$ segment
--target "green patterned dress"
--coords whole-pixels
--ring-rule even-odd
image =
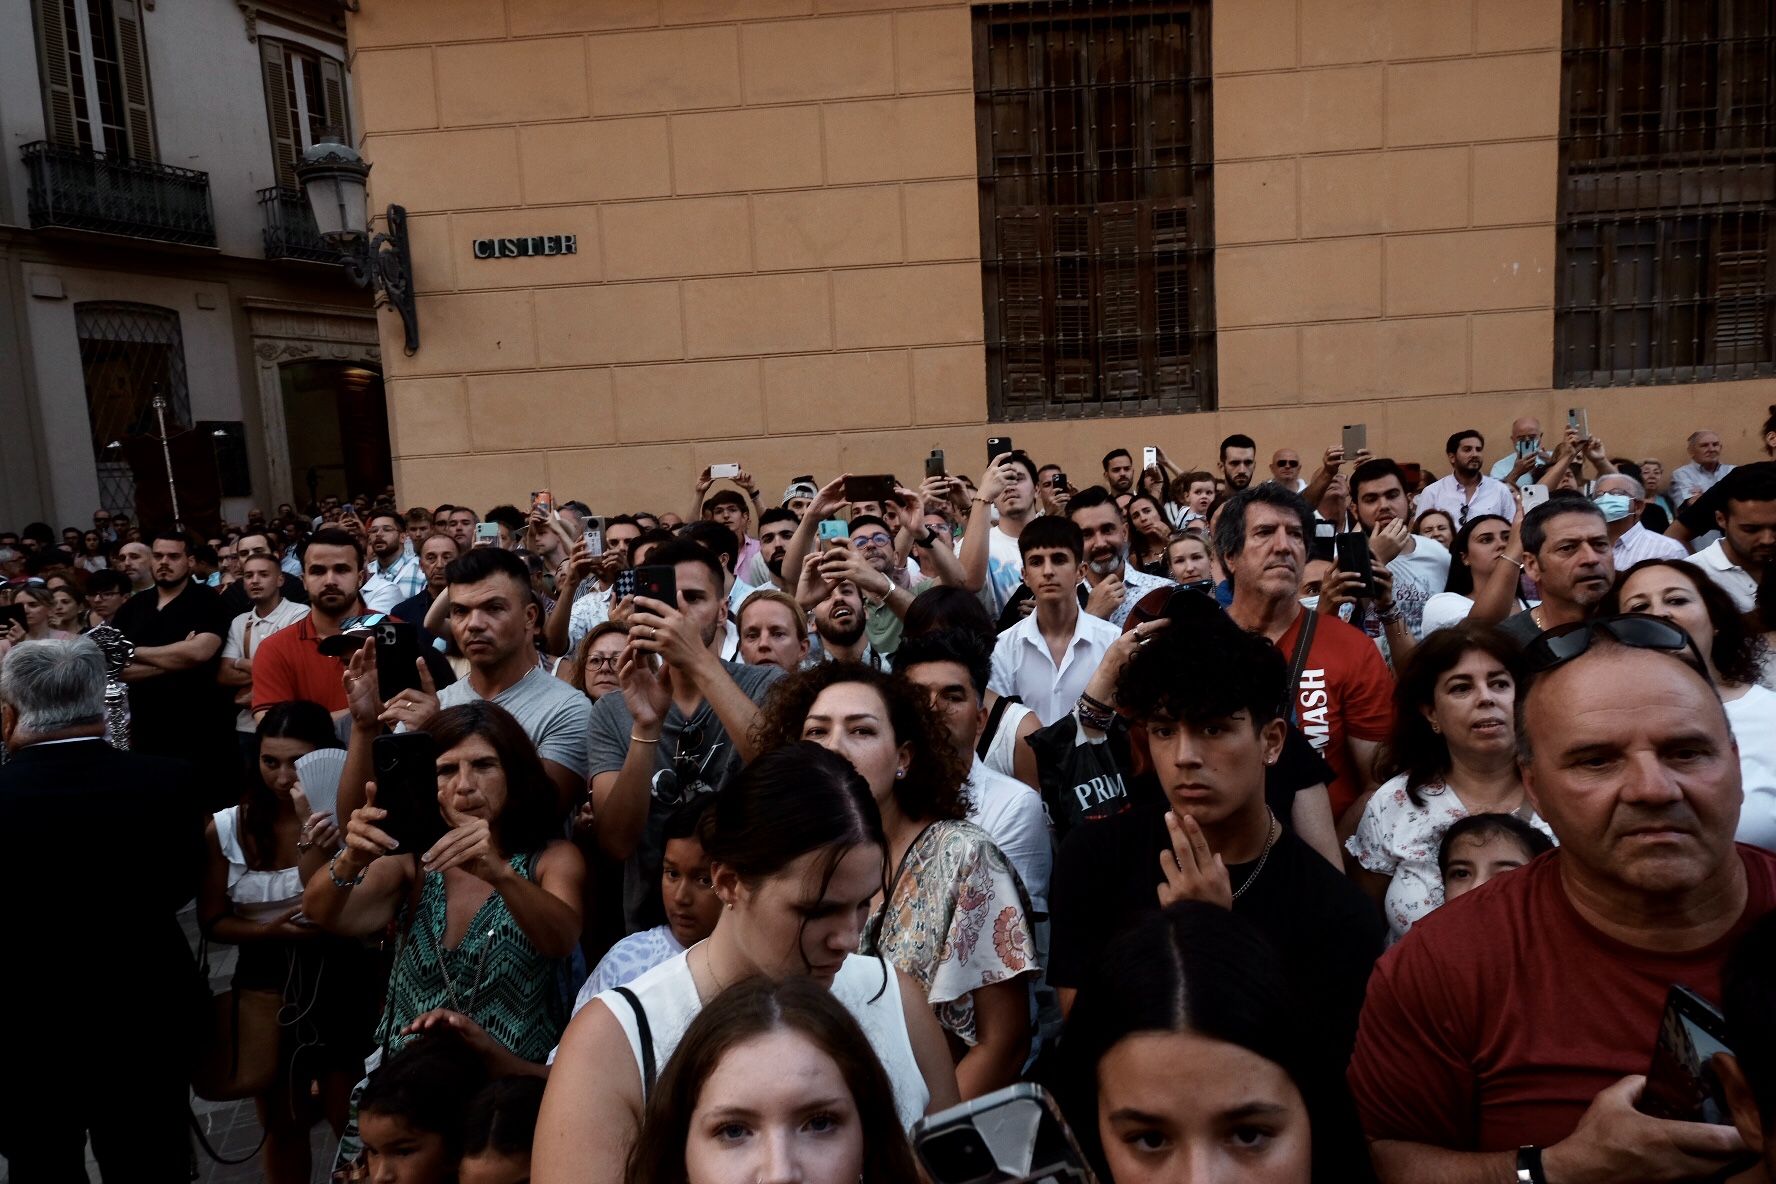
[[[389,1036],[391,1049],[404,1043],[401,1030],[419,1015],[436,1008],[449,1008],[470,1016],[507,1049],[525,1060],[541,1063],[558,1042],[568,1017],[561,977],[562,961],[541,955],[521,929],[497,891],[480,906],[456,949],[445,949],[446,893],[444,873],[425,873],[418,909],[402,943],[393,971],[382,1032]],[[513,856],[510,867],[534,882],[537,854]]]

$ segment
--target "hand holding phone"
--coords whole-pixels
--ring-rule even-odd
[[[1357,597],[1373,599],[1380,595],[1381,589],[1375,577],[1371,560],[1369,536],[1360,531],[1338,534],[1335,539],[1336,570],[1362,576],[1363,583],[1356,593]]]
[[[728,479],[730,480],[738,477],[741,471],[739,463],[725,462],[711,465],[709,471],[710,476],[712,480]]]
[[[372,757],[376,786],[375,806],[386,812],[378,827],[398,844],[393,853],[423,855],[448,829],[437,802],[436,745],[428,732],[411,731],[375,737],[372,743]]]
[[[942,449],[933,449],[925,461],[925,474],[927,479],[945,477],[945,456]]]
[[[1358,453],[1367,450],[1366,423],[1344,425],[1342,432],[1343,455],[1345,460],[1354,460]]]
[[[1005,1087],[919,1120],[911,1132],[915,1153],[934,1184],[1096,1184],[1094,1175],[1057,1106],[1044,1089],[1026,1082]]]
[[[988,465],[993,464],[999,457],[1014,450],[1010,437],[991,437],[986,440]]]
[[[477,547],[488,546],[497,546],[499,541],[499,528],[496,522],[481,522],[476,524],[475,529],[473,546]]]
[[[1727,1044],[1725,1018],[1709,1002],[1681,985],[1671,986],[1646,1081],[1636,1108],[1651,1116],[1682,1121],[1722,1124],[1732,1123],[1731,1113],[1713,1060],[1716,1055],[1733,1052]]]

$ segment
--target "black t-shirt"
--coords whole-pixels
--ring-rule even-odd
[[[215,754],[193,750],[193,737],[232,730],[233,701],[216,682],[220,649],[216,657],[186,670],[169,672],[129,684],[132,748],[145,752],[176,755],[201,763]],[[152,587],[134,595],[120,608],[113,623],[138,647],[158,647],[184,642],[191,633],[212,634],[226,641],[231,620],[214,589],[193,583],[161,609],[158,605],[158,590]],[[224,755],[232,762],[234,750],[230,747]]]
[[[1521,648],[1525,648],[1541,634],[1542,630],[1536,622],[1533,609],[1527,609],[1508,617],[1498,624],[1497,629],[1517,644]]]
[[[1341,1057],[1349,1055],[1370,970],[1384,947],[1385,927],[1378,909],[1343,874],[1285,828],[1255,878],[1258,861],[1228,867],[1233,888],[1250,883],[1232,907],[1262,930],[1280,952],[1286,973],[1314,1029],[1323,1032]],[[1161,798],[1137,798],[1125,812],[1076,829],[1062,845],[1055,863],[1050,899],[1051,941],[1047,980],[1056,987],[1078,988],[1111,940],[1158,905],[1157,888],[1163,879],[1159,855],[1170,845],[1163,816],[1170,805]]]

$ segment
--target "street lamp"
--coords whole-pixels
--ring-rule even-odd
[[[404,324],[406,355],[413,355],[420,345],[404,206],[390,204],[386,211],[387,234],[369,230],[365,183],[371,167],[352,147],[329,137],[306,149],[296,170],[322,239],[339,252],[347,274],[359,287],[373,287],[377,306],[395,309]]]

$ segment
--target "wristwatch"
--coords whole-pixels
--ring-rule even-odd
[[[936,544],[938,535],[935,530],[928,528],[924,535],[918,541],[920,546],[926,549],[932,549]]]
[[[1518,1148],[1516,1160],[1516,1181],[1520,1184],[1548,1184],[1542,1168],[1542,1149],[1531,1144]]]

